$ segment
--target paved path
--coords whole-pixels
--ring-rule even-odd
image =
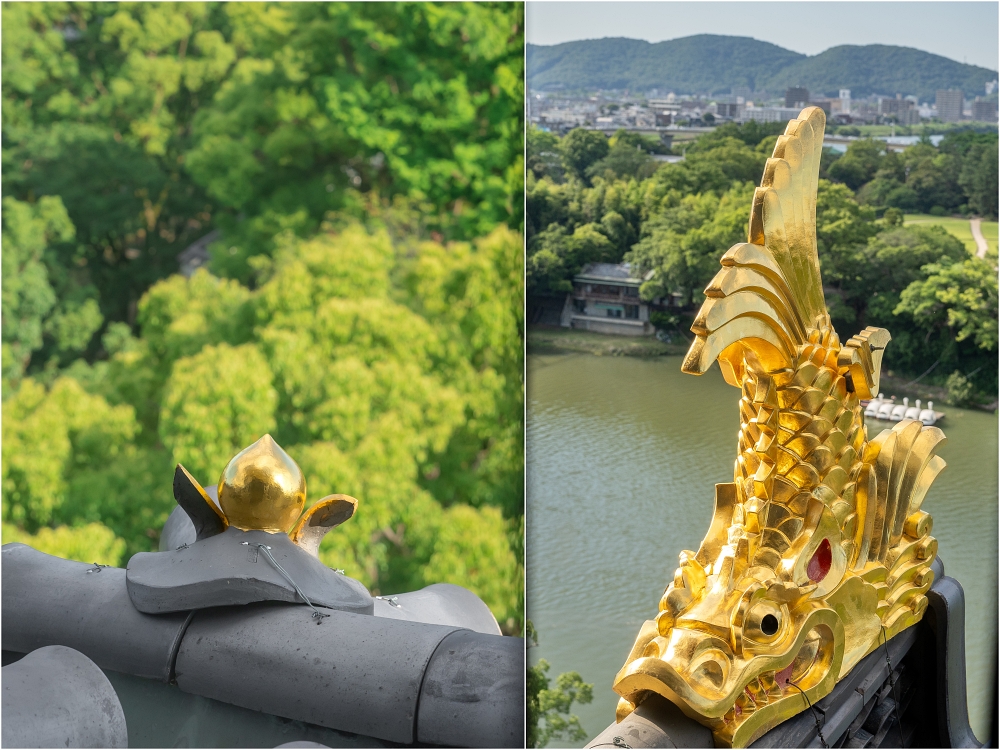
[[[977,256],[983,259],[988,249],[988,245],[981,231],[981,218],[970,219],[970,227],[972,235],[977,245]]]

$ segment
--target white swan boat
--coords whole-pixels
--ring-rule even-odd
[[[883,393],[879,393],[877,397],[861,404],[865,407],[864,417],[880,421],[898,422],[904,419],[913,419],[921,421],[925,426],[930,426],[944,418],[945,413],[933,410],[933,401],[928,401],[926,408],[921,408],[921,402],[918,398],[911,407],[908,397],[904,397],[902,404],[896,403],[895,396],[886,399]]]

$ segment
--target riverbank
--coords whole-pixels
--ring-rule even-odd
[[[546,325],[534,325],[527,328],[527,354],[532,355],[568,353],[586,353],[598,356],[626,356],[646,358],[685,354],[691,343],[675,333],[673,342],[665,343],[653,337],[631,337],[610,335]],[[938,410],[948,405],[946,387],[922,383],[912,383],[912,377],[895,375],[890,371],[883,371],[880,380],[880,391],[888,397],[894,395],[899,403],[905,396],[911,400],[934,401]],[[991,412],[995,411],[997,406],[996,402],[990,404],[972,405],[968,408]]]
[[[684,355],[690,343],[677,335],[672,343],[665,343],[653,337],[633,337],[609,335],[574,329],[550,326],[538,325],[527,327],[527,354],[550,354],[576,352],[588,353],[598,356],[616,356],[655,357],[667,355]]]
[[[897,402],[901,402],[903,397],[908,397],[912,403],[916,399],[920,399],[924,402],[930,400],[935,402],[935,409],[941,411],[942,407],[949,406],[947,389],[943,386],[927,385],[921,382],[913,385],[911,377],[894,375],[889,372],[882,372],[880,379],[879,391],[887,397],[895,396]],[[966,408],[989,412],[993,412],[998,408],[995,400],[990,404],[972,404]]]

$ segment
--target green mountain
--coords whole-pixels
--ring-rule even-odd
[[[712,35],[699,35],[652,44],[645,41],[621,38],[577,41],[551,46],[527,45],[528,87],[539,90],[578,89],[628,89],[640,91],[656,88],[682,93],[726,93],[734,86],[760,87],[757,81],[807,57],[801,54],[749,38]]]
[[[621,38],[576,41],[552,46],[527,45],[527,73],[529,88],[548,91],[586,89],[669,90],[679,94],[721,94],[739,86],[779,93],[789,86],[804,85],[815,95],[836,95],[840,88],[850,88],[853,96],[915,94],[923,101],[933,101],[937,88],[961,88],[968,97],[984,94],[984,83],[997,78],[997,72],[911,48],[882,45],[838,46],[811,57],[746,37],[699,35],[657,43]]]
[[[852,96],[861,97],[876,94],[895,95],[917,95],[921,101],[933,101],[937,90],[949,88],[961,89],[969,97],[985,95],[984,84],[997,78],[997,72],[981,67],[965,64],[913,48],[883,45],[852,46],[845,45],[831,48],[815,56],[803,58],[775,73],[768,81],[768,90],[781,91],[788,86],[804,85],[809,91],[821,95],[836,96],[839,88],[850,88]]]

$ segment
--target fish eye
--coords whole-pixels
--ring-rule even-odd
[[[762,619],[760,625],[761,632],[768,636],[772,636],[777,633],[779,625],[778,620],[773,614],[766,614]]]
[[[766,600],[758,602],[751,610],[746,619],[744,627],[744,633],[750,640],[759,644],[771,643],[783,633],[783,624],[786,620],[787,613],[784,606],[777,602]]]

